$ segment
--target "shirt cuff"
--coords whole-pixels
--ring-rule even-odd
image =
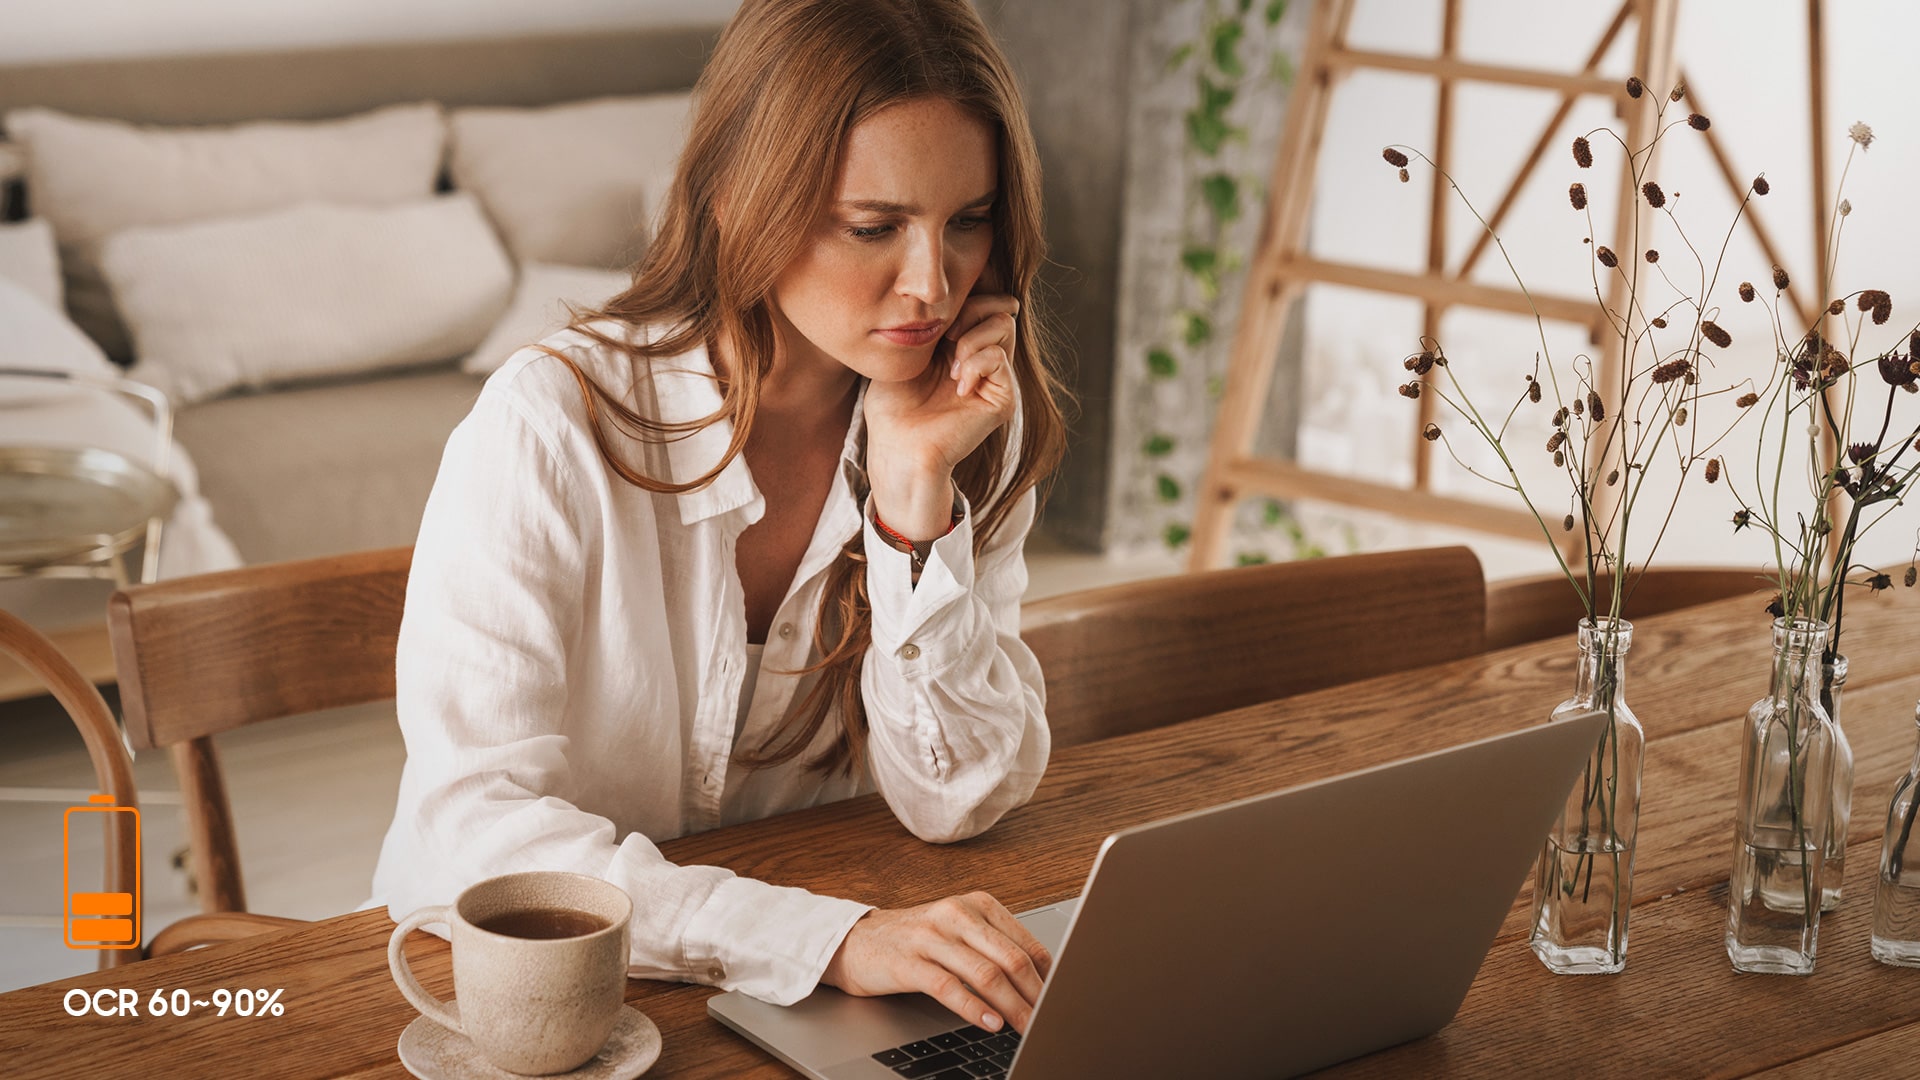
[[[721,883],[689,921],[683,936],[684,959],[693,979],[739,992],[778,1005],[791,1005],[812,993],[852,925],[873,907],[748,878],[733,877]]]
[[[917,585],[913,582],[910,555],[892,546],[875,528],[871,495],[863,509],[865,553],[868,561],[867,584],[872,615],[871,628],[873,642],[889,655],[924,664],[927,670],[938,670],[941,647],[937,633],[928,641],[927,626],[939,613],[972,591],[975,571],[970,505],[956,488],[954,497],[960,520],[949,533],[934,541]],[[928,655],[930,646],[937,654]]]

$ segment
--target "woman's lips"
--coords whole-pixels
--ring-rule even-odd
[[[897,345],[912,347],[922,346],[932,343],[941,335],[943,327],[941,323],[933,323],[922,329],[900,328],[881,329],[873,332]]]

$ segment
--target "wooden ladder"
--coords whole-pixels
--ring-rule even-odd
[[[1438,124],[1432,159],[1442,171],[1451,171],[1454,87],[1464,81],[1556,90],[1563,96],[1488,222],[1497,231],[1578,100],[1590,94],[1612,99],[1626,122],[1626,141],[1637,148],[1651,141],[1656,108],[1678,77],[1672,57],[1677,0],[1624,0],[1579,71],[1572,73],[1472,62],[1456,55],[1461,0],[1445,0],[1440,55],[1428,57],[1361,50],[1346,44],[1355,0],[1318,0],[1312,13],[1296,80],[1286,110],[1261,233],[1251,260],[1206,471],[1198,495],[1190,565],[1197,571],[1221,564],[1235,508],[1246,497],[1305,498],[1384,512],[1405,518],[1526,538],[1542,535],[1533,513],[1430,491],[1432,445],[1418,434],[1434,418],[1435,394],[1421,394],[1417,422],[1408,437],[1414,452],[1414,486],[1404,488],[1254,455],[1253,447],[1289,309],[1310,284],[1325,283],[1414,297],[1424,302],[1423,335],[1437,339],[1443,315],[1452,307],[1477,307],[1586,325],[1603,349],[1594,387],[1610,401],[1622,393],[1622,343],[1605,316],[1626,301],[1621,276],[1611,276],[1605,309],[1591,299],[1523,294],[1519,289],[1471,282],[1470,275],[1491,242],[1485,231],[1456,269],[1445,266],[1447,184],[1436,175],[1432,188],[1425,274],[1317,259],[1305,247],[1306,230],[1331,94],[1340,76],[1364,68],[1430,75],[1438,80]],[[1623,79],[1599,74],[1599,64],[1631,22],[1637,35],[1633,67],[1648,89],[1638,100],[1629,96]],[[1630,182],[1622,182],[1615,228],[1624,236],[1650,212]],[[1609,455],[1589,454],[1589,472],[1597,477],[1615,464],[1618,439]]]

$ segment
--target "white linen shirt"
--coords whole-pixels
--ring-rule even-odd
[[[863,529],[873,630],[861,684],[869,721],[867,766],[846,778],[804,768],[838,727],[832,719],[800,760],[753,772],[731,763],[747,651],[744,596],[735,565],[736,539],[766,508],[743,457],[735,457],[710,485],[678,495],[648,492],[621,479],[601,458],[573,374],[555,358],[524,349],[492,376],[448,441],[414,552],[397,652],[397,710],[409,757],[366,907],[386,905],[396,921],[422,906],[451,903],[467,885],[498,874],[533,869],[572,870],[619,884],[635,902],[629,975],[710,983],[785,1005],[810,994],[847,931],[870,906],[665,860],[655,842],[875,790],[914,835],[934,843],[976,836],[1030,796],[1044,771],[1050,745],[1039,664],[1018,636],[1019,603],[1027,580],[1022,548],[1035,514],[1035,494],[1025,492],[990,545],[975,559],[971,508],[933,549],[916,588],[907,555],[882,542],[859,502],[862,407],[856,402],[838,473],[795,577],[775,616],[741,738],[758,747],[815,678],[782,674],[809,664],[825,573],[847,539]],[[722,403],[706,351],[638,364],[572,330],[545,341],[641,414],[668,423],[701,420]],[[641,474],[686,483],[717,464],[732,434],[725,420],[665,444],[631,438],[608,426],[609,440]],[[618,340],[619,324],[594,325]]]

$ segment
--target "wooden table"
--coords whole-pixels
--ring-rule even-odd
[[[1722,946],[1740,717],[1766,689],[1770,622],[1748,599],[1708,605],[1641,621],[1628,665],[1627,697],[1649,733],[1629,966],[1619,977],[1550,976],[1525,947],[1527,893],[1523,892],[1454,1022],[1436,1035],[1331,1069],[1330,1076],[1742,1076],[1913,1075],[1920,1062],[1920,971],[1878,966],[1869,957],[1871,891],[1887,801],[1914,748],[1914,704],[1920,697],[1920,595],[1902,589],[1849,603],[1851,678],[1843,706],[1858,773],[1843,905],[1823,921],[1818,969],[1810,978],[1740,975],[1730,970]],[[672,860],[724,865],[742,874],[896,907],[983,887],[1017,910],[1076,895],[1104,835],[1129,825],[1541,722],[1572,686],[1575,651],[1569,636],[1060,751],[1034,799],[980,839],[941,848],[912,839],[874,796],[681,839],[662,846]],[[10,1076],[133,1075],[175,1076],[403,1077],[396,1040],[415,1014],[390,981],[383,950],[393,922],[375,910],[342,916],[304,928],[0,995],[0,1071]],[[711,988],[631,981],[627,996],[665,1031],[665,1053],[650,1077],[785,1077],[791,1072],[704,1014]],[[283,988],[283,1017],[70,1018],[60,1004],[67,989],[137,988],[143,1008],[154,989]],[[407,950],[424,984],[444,996],[452,992],[448,945],[417,933]]]

